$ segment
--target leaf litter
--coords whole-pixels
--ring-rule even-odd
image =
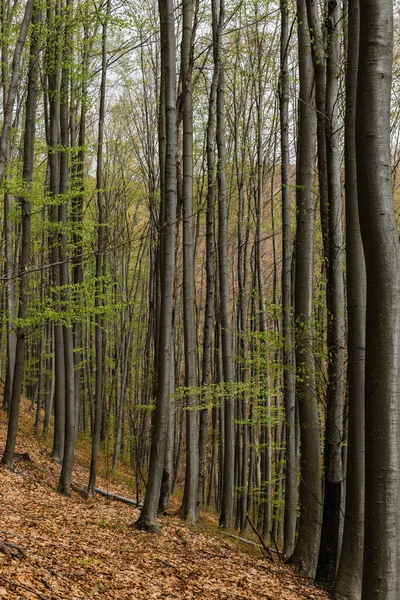
[[[56,492],[60,466],[50,461],[47,448],[32,435],[19,432],[16,452],[28,453],[31,461],[17,460],[17,471],[12,473],[0,465],[0,600],[62,599],[75,600],[95,598],[110,600],[192,599],[221,600],[327,600],[328,596],[299,574],[294,567],[271,562],[255,547],[245,548],[243,544],[227,537],[206,519],[202,519],[198,527],[189,527],[179,517],[172,515],[161,517],[162,530],[160,535],[139,532],[132,526],[139,516],[139,509],[97,495],[95,499],[86,499],[74,491],[71,498],[65,498]],[[88,470],[77,464],[73,474],[74,481],[88,481]],[[121,483],[112,483],[112,492],[132,497],[132,489]],[[6,436],[5,416],[0,416],[0,448],[4,448]],[[106,488],[110,483],[99,476],[98,485]]]

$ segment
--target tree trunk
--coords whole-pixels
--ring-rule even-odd
[[[184,322],[185,370],[185,385],[187,389],[186,410],[186,468],[184,492],[182,507],[182,515],[188,521],[193,523],[197,520],[198,510],[198,482],[199,456],[198,437],[199,433],[198,416],[196,409],[197,400],[196,343],[195,310],[194,233],[193,204],[193,121],[192,88],[194,12],[193,0],[183,0],[182,64],[181,68],[183,109],[183,219],[183,300]]]
[[[400,515],[398,506],[400,494],[400,363],[400,248],[393,203],[390,157],[390,109],[393,41],[393,3],[389,0],[376,1],[360,0],[360,40],[357,91],[356,126],[356,147],[359,215],[367,272],[365,416],[365,523],[369,525],[365,528],[362,600],[397,600],[400,596]]]
[[[289,6],[287,0],[281,0],[281,46],[280,55],[281,65],[279,95],[280,103],[281,159],[282,211],[282,286],[283,340],[283,384],[286,430],[285,506],[284,519],[284,554],[290,557],[294,549],[297,513],[297,464],[295,440],[295,361],[293,343],[293,327],[291,253],[290,177],[289,138],[289,75],[288,71],[289,17]]]
[[[31,44],[25,122],[24,145],[23,180],[28,194],[19,200],[21,209],[22,225],[22,238],[19,265],[19,284],[20,292],[19,296],[18,315],[19,325],[17,329],[17,339],[14,374],[12,381],[11,401],[9,415],[6,445],[2,461],[9,469],[13,469],[14,454],[18,427],[20,400],[24,368],[26,327],[23,322],[27,317],[29,297],[29,274],[28,270],[31,247],[31,202],[30,195],[33,171],[37,97],[37,78],[39,49],[37,25],[39,21],[39,7],[34,10],[32,18],[33,31]]]
[[[326,402],[326,426],[324,452],[324,502],[321,541],[316,580],[330,586],[334,583],[337,565],[339,538],[342,478],[342,431],[344,400],[344,340],[345,336],[344,309],[343,252],[342,218],[340,144],[338,117],[338,89],[340,42],[340,30],[341,10],[338,2],[329,2],[326,23],[328,39],[326,65],[326,91],[325,128],[328,187],[329,243],[329,252],[327,270],[327,306],[328,320],[327,341],[328,363],[328,382]]]
[[[228,202],[226,184],[225,100],[224,67],[222,54],[223,48],[222,34],[225,17],[225,0],[220,0],[219,5],[218,40],[218,52],[219,76],[217,90],[217,123],[216,130],[218,157],[217,177],[218,185],[218,214],[219,276],[221,335],[221,344],[223,367],[223,378],[225,386],[224,397],[224,458],[220,523],[225,529],[230,529],[232,525],[234,492],[234,400],[231,389],[234,379],[232,352],[230,305],[229,290],[228,247]]]
[[[170,381],[171,341],[175,267],[175,241],[177,190],[176,163],[177,138],[176,107],[176,46],[173,4],[172,0],[159,0],[159,7],[161,30],[165,40],[162,50],[165,54],[165,112],[166,134],[165,177],[165,219],[160,222],[164,239],[161,278],[161,301],[160,324],[157,369],[157,382],[156,405],[154,415],[148,480],[143,509],[136,525],[140,529],[151,531],[159,530],[155,522],[159,500],[163,469],[170,399]]]
[[[65,434],[63,460],[58,489],[64,496],[71,496],[71,481],[76,438],[75,433],[76,420],[75,415],[75,393],[73,339],[71,307],[70,296],[70,283],[67,244],[67,194],[69,190],[69,149],[70,145],[69,126],[69,103],[70,63],[72,55],[71,38],[72,5],[71,0],[66,0],[62,13],[62,17],[64,26],[63,37],[62,73],[60,91],[60,136],[62,148],[60,154],[60,182],[59,187],[60,201],[58,218],[61,228],[59,252],[60,268],[60,295],[67,322],[63,322],[64,368],[65,422]]]
[[[216,2],[212,2],[213,16],[212,22],[213,28],[213,50],[214,68],[210,90],[208,116],[206,135],[207,177],[206,243],[206,296],[204,320],[202,375],[201,383],[206,389],[202,402],[207,403],[208,397],[207,387],[211,381],[211,364],[215,285],[215,250],[214,246],[215,224],[215,163],[214,142],[216,115],[216,105],[218,74],[218,46],[217,41],[218,19]],[[203,407],[200,412],[199,435],[199,498],[202,497],[205,484],[206,470],[205,466],[208,424],[208,407]],[[209,492],[207,496],[207,504],[210,504],[215,471],[215,465],[216,451],[215,444],[212,444],[212,453]],[[215,431],[213,427],[212,436],[215,441]],[[215,419],[215,408],[213,407],[213,419]]]
[[[362,244],[358,211],[355,136],[355,127],[359,38],[359,0],[349,0],[348,11],[348,56],[346,82],[345,151],[346,226],[346,252],[348,335],[348,438],[345,516],[342,547],[334,591],[334,600],[360,600],[362,588],[362,574],[364,523],[364,455],[365,451],[364,412],[365,380],[365,341],[366,283],[365,262]]]
[[[90,471],[88,489],[88,494],[94,497],[95,491],[97,474],[98,454],[100,442],[104,400],[104,376],[105,358],[103,350],[103,330],[105,330],[103,312],[103,296],[104,292],[103,269],[104,253],[106,242],[106,217],[104,203],[103,180],[103,157],[104,135],[106,90],[107,64],[107,30],[109,17],[111,9],[111,0],[107,0],[107,5],[102,28],[102,70],[100,92],[97,162],[96,180],[97,194],[97,218],[98,216],[95,286],[95,356],[96,365],[94,430],[93,432]]]
[[[315,392],[312,323],[312,306],[314,262],[313,258],[314,236],[314,194],[315,138],[316,119],[314,105],[313,71],[310,38],[306,23],[305,5],[303,0],[299,0],[297,5],[298,15],[298,35],[300,86],[298,134],[296,193],[297,213],[295,292],[296,349],[297,394],[299,406],[301,451],[300,467],[301,471],[299,500],[300,508],[299,531],[297,541],[291,560],[301,568],[308,577],[315,577],[320,539],[321,507],[320,440],[318,407]]]

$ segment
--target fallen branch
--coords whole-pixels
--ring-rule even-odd
[[[248,513],[246,513],[246,518],[248,521],[253,531],[257,536],[260,541],[261,544],[264,549],[271,558],[273,562],[276,562],[274,557],[271,551],[267,545],[265,543],[261,535],[256,528],[253,523]]]
[[[10,585],[24,589],[24,590],[34,594],[42,600],[47,600],[47,598],[40,593],[35,590],[24,585],[11,580],[9,580],[0,575],[0,579]]]
[[[143,505],[129,498],[124,497],[102,489],[96,487],[95,490],[96,493],[107,498],[139,508],[142,508]],[[73,484],[72,487],[74,490],[76,487],[76,491],[81,490],[87,489],[80,483],[76,484]]]
[[[245,543],[254,547],[260,548],[261,546],[260,544],[247,539],[233,534],[226,532],[222,532],[228,537],[234,539],[241,542]]]
[[[277,555],[278,555],[279,562],[283,562],[282,557],[278,548],[277,543],[273,535],[272,531],[270,531],[270,536],[273,541]]]
[[[20,535],[14,532],[10,531],[0,531],[0,534],[13,536],[18,538],[21,539],[22,539]]]
[[[28,462],[32,462],[32,460],[28,452],[23,452],[25,453],[14,453],[14,458],[24,460]]]
[[[26,558],[26,552],[19,546],[13,543],[2,540],[0,540],[0,551],[2,551],[6,554],[8,549],[13,550],[13,549],[20,553],[23,558]],[[11,552],[10,552],[14,558],[15,557],[19,555]]]

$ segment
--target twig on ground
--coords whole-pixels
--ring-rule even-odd
[[[20,553],[23,558],[26,558],[26,552],[19,546],[10,542],[4,541],[5,540],[0,540],[0,551],[7,552],[7,549],[13,549]],[[12,556],[16,557],[18,555],[12,553],[11,552]]]
[[[269,556],[273,562],[276,562],[274,557],[271,551],[265,543],[261,535],[256,528],[247,512],[246,514],[246,518],[248,521],[253,531],[257,536],[262,546]]]
[[[138,503],[132,499],[121,496],[96,487],[95,492],[107,498],[123,503],[134,506],[138,508],[142,508],[142,504]],[[86,487],[82,484],[78,483],[76,484],[72,484],[72,489],[76,488],[76,490],[80,489],[80,491]]]
[[[8,535],[16,537],[20,539],[22,539],[20,535],[14,532],[8,531],[4,531],[0,530],[0,534],[4,535]]]
[[[0,579],[10,585],[17,587],[34,594],[42,600],[47,600],[47,598],[32,588],[28,587],[24,585],[11,580],[9,580],[0,575]]]
[[[278,556],[279,562],[283,562],[282,559],[282,557],[278,548],[277,543],[273,535],[272,531],[270,531],[270,536],[273,542]]]

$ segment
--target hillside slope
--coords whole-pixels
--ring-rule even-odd
[[[18,436],[17,453],[28,452],[32,462],[17,459],[17,472],[13,474],[0,465],[0,598],[29,600],[34,598],[75,600],[97,598],[121,600],[130,599],[188,599],[197,598],[225,600],[253,599],[274,600],[327,599],[326,595],[299,576],[293,569],[270,562],[254,547],[246,551],[216,529],[201,523],[198,528],[189,528],[179,517],[171,516],[161,518],[163,527],[161,535],[151,535],[137,531],[131,526],[139,514],[138,510],[124,504],[97,496],[95,500],[87,500],[75,493],[69,500],[55,492],[60,468],[49,460],[48,448],[27,432]],[[74,481],[87,482],[88,473],[84,466],[76,466],[74,473]],[[5,417],[3,413],[0,417],[0,453],[4,448],[6,432]],[[125,496],[132,496],[132,491],[122,484],[114,484],[109,489]],[[32,429],[31,418],[24,403],[23,422],[25,431]],[[108,482],[99,478],[99,486],[107,487]]]

